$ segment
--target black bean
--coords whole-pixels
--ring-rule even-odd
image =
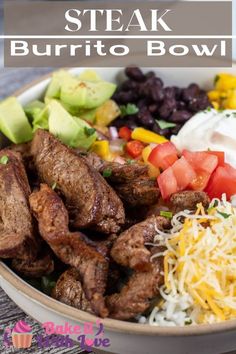
[[[146,82],[139,85],[139,95],[142,97],[148,97],[154,100],[154,101],[163,99],[164,97],[162,90],[162,86],[163,84],[161,80],[157,78],[151,78],[146,81]]]
[[[166,87],[164,90],[165,94],[165,98],[175,98],[176,94],[176,92],[175,87]]]
[[[150,104],[150,98],[145,97],[145,98],[140,99],[136,104],[139,109],[143,108],[144,106],[145,108],[148,107]]]
[[[182,90],[182,100],[186,102],[189,102],[198,96],[199,92],[199,90],[200,90],[198,85],[196,84],[190,84],[188,87]]]
[[[188,107],[190,111],[194,112],[194,113],[207,108],[211,105],[207,96],[205,93],[201,93],[198,97],[190,101]]]
[[[127,67],[125,70],[125,75],[126,73],[127,77],[133,80],[138,82],[142,82],[146,80],[146,78],[144,74],[143,73],[140,68],[136,67]]]
[[[154,118],[153,117],[149,111],[148,111],[147,107],[144,107],[140,109],[137,115],[137,121],[145,127],[150,128],[152,127],[155,122]]]
[[[118,103],[121,104],[125,104],[129,103],[136,102],[138,95],[136,91],[121,91],[119,92],[118,92],[113,95],[113,99]]]
[[[154,87],[150,88],[150,95],[153,101],[155,102],[159,102],[163,100],[165,96],[163,89],[157,86],[152,86]]]
[[[162,80],[158,77],[153,77],[149,78],[146,82],[146,84],[150,86],[150,87],[152,86],[156,86],[162,88],[164,85]]]
[[[159,107],[157,104],[154,103],[150,105],[149,104],[148,108],[150,112],[151,114],[152,112],[152,114],[157,112]]]
[[[129,128],[133,130],[134,129],[138,126],[137,121],[137,116],[135,115],[131,115],[133,116],[127,116],[123,119],[125,119],[125,125],[129,127]]]
[[[131,129],[135,129],[133,128],[137,127],[136,121],[136,117],[134,116],[126,116],[123,118],[118,118],[114,121],[112,122],[112,126],[114,126],[119,129],[120,128],[124,126],[128,126]]]
[[[190,84],[188,87],[182,88],[175,86],[169,86],[164,88],[163,81],[152,71],[145,74],[137,67],[129,67],[125,69],[128,79],[120,85],[118,87],[115,94],[114,93],[113,98],[119,105],[133,103],[139,108],[139,112],[134,115],[116,119],[112,124],[118,127],[126,125],[132,128],[139,126],[143,126],[167,137],[171,136],[171,134],[177,134],[186,121],[194,114],[199,111],[211,106],[206,93],[195,83]],[[162,130],[155,121],[156,117],[173,122],[177,125],[175,127]]]
[[[174,86],[175,92],[175,97],[178,101],[179,100],[182,94],[182,89],[180,87]]]
[[[177,110],[172,113],[172,114],[169,118],[170,121],[176,123],[184,123],[192,117],[192,113],[188,111],[184,110]]]
[[[139,96],[143,98],[146,97],[144,98],[150,97],[150,89],[149,85],[146,85],[146,83],[142,83],[144,84],[140,84],[138,92]]]
[[[120,91],[128,91],[138,89],[138,85],[137,82],[136,82],[132,80],[127,80],[125,81],[121,84]]]
[[[176,100],[172,98],[168,98],[170,99],[165,99],[163,103],[158,110],[159,116],[163,119],[167,119],[169,117],[176,107]]]
[[[181,110],[186,109],[187,106],[185,102],[180,100],[181,101],[177,101],[177,110]]]
[[[145,77],[146,75],[146,79],[148,79],[152,78],[156,76],[155,72],[151,71],[147,72],[149,73],[146,73]]]

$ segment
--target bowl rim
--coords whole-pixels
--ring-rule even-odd
[[[115,332],[130,334],[136,334],[150,336],[163,336],[170,337],[168,336],[180,337],[206,335],[224,332],[232,331],[236,329],[236,319],[218,323],[210,324],[205,324],[189,326],[164,327],[154,326],[112,319],[110,318],[104,318],[102,321],[105,329]],[[37,303],[41,306],[59,315],[75,321],[90,322],[95,323],[98,317],[60,302],[47,295],[33,287],[24,280],[9,268],[7,265],[0,261],[0,277],[18,291],[31,301]],[[17,97],[26,91],[40,83],[50,78],[55,71],[59,70],[59,67],[57,70],[53,70],[45,75],[43,75],[27,84],[12,94]],[[73,68],[62,68],[66,70],[70,70]],[[236,66],[234,62],[232,69]]]

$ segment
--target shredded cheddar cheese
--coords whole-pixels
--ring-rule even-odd
[[[188,305],[185,312],[192,323],[212,323],[232,319],[236,317],[236,210],[231,203],[227,202],[225,196],[220,200],[213,200],[208,210],[204,210],[203,206],[199,203],[195,215],[188,211],[181,212],[172,219],[172,230],[168,233],[158,231],[155,241],[157,244],[164,245],[167,249],[163,252],[164,260],[164,286],[161,287],[160,292],[164,302],[159,308],[159,314],[155,308],[156,314],[153,320],[169,309],[172,303],[177,304],[180,299],[184,296],[188,296]]]

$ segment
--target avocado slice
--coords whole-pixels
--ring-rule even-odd
[[[94,141],[96,140],[97,136],[96,131],[91,134],[87,134],[89,128],[91,128],[89,124],[82,120],[74,117],[68,113],[61,103],[56,100],[52,100],[49,104],[49,130],[52,134],[56,136],[64,143],[74,148],[79,147],[87,149],[91,146]]]
[[[93,124],[94,122],[95,124],[96,116],[96,109],[97,111],[96,107],[95,109],[88,110],[84,110],[78,111],[79,112],[75,115],[77,116],[81,119]]]
[[[53,72],[52,78],[46,91],[45,95],[45,99],[48,98],[58,98],[60,97],[60,93],[61,87],[64,83],[65,82],[69,82],[75,78],[67,71],[65,70],[60,70],[54,73]]]
[[[27,104],[24,108],[24,110],[29,120],[32,122],[35,117],[45,108],[45,104],[42,102],[38,100],[35,100]]]
[[[101,77],[96,73],[96,71],[89,69],[85,70],[78,76],[78,78],[79,80],[84,81],[91,81],[95,82],[98,81],[102,81]]]
[[[32,124],[33,126],[33,132],[34,132],[38,129],[40,129],[49,130],[49,126],[48,122],[49,112],[48,105],[46,105],[43,109],[35,114]]]
[[[15,97],[9,97],[0,103],[0,128],[3,134],[11,141],[16,144],[26,142],[32,140],[32,129],[25,113],[21,105]]]
[[[91,128],[91,126],[83,120],[79,118],[75,117],[74,118],[74,119],[80,128],[80,131],[77,137],[76,145],[78,145],[76,147],[84,148],[84,149],[88,150],[96,140],[97,138],[97,133],[95,129]]]
[[[117,85],[104,81],[98,81],[96,82],[75,80],[64,83],[61,88],[61,92],[60,97],[61,101],[72,106],[77,107],[83,109],[90,109],[97,108],[111,97],[115,91]]]

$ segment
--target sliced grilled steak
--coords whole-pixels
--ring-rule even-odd
[[[148,167],[137,163],[131,164],[121,164],[114,162],[108,162],[101,159],[97,154],[93,153],[87,153],[80,150],[76,150],[77,154],[87,161],[90,165],[102,174],[105,170],[110,172],[106,179],[116,191],[118,195],[125,204],[125,205],[129,207],[142,206],[148,206],[157,203],[159,198],[160,194],[156,181],[151,180],[148,176]]]
[[[71,268],[62,273],[57,282],[55,287],[52,292],[52,297],[58,300],[63,303],[81,310],[93,313],[90,303],[86,297],[85,293],[83,289],[81,281],[81,277],[79,271],[74,268]]]
[[[106,298],[106,302],[110,313],[110,317],[121,320],[126,320],[131,319],[140,314],[141,314],[149,308],[151,300],[156,297],[159,293],[158,287],[163,283],[163,276],[160,274],[163,269],[163,259],[159,257],[160,258],[154,258],[150,265],[149,271],[145,272],[134,272],[131,276],[127,284],[122,288],[120,293],[116,293]],[[157,252],[157,247],[155,247],[155,252]],[[153,247],[152,253],[154,253],[154,249]]]
[[[54,269],[54,263],[53,259],[51,255],[48,251],[40,252],[46,254],[42,255],[44,254],[39,254],[37,258],[37,259],[31,261],[29,260],[25,260],[13,259],[12,264],[12,268],[22,275],[26,277],[34,278],[38,278],[52,273]]]
[[[202,205],[206,208],[207,208],[210,202],[210,200],[208,196],[205,192],[199,191],[182,191],[184,192],[179,192],[172,195],[170,199],[171,204],[172,202],[173,208],[175,213],[186,209],[191,210],[195,210],[198,203],[202,203]]]
[[[28,203],[28,199],[30,192],[28,181],[24,167],[20,155],[13,151],[7,149],[0,151],[0,158],[5,158],[6,164],[0,164],[0,257],[5,258],[16,258],[26,260],[34,258],[36,255],[37,244],[34,236],[33,223]]]
[[[124,211],[122,203],[120,199],[99,173],[94,169],[81,157],[80,157],[73,151],[61,143],[48,132],[41,130],[37,130],[32,143],[31,150],[34,157],[35,165],[41,179],[49,185],[56,183],[58,190],[66,197],[66,204],[75,227],[95,229],[101,232],[109,234],[119,232],[120,226],[124,224]]]
[[[152,243],[155,235],[157,234],[157,229],[163,229],[169,227],[169,220],[163,217],[157,216],[152,216],[144,221],[133,226],[127,230],[120,234],[120,235],[115,242],[111,250],[111,255],[114,260],[119,264],[123,266],[131,268],[136,270],[143,271],[150,269],[150,258],[151,254],[145,245],[145,243]]]
[[[90,234],[88,238],[88,236],[83,234],[83,238],[86,243],[94,248],[101,254],[106,258],[109,259],[110,253],[110,251],[114,243],[117,238],[117,235],[113,234],[109,236],[104,239],[98,240],[96,234],[94,238],[94,236]]]
[[[114,188],[119,196],[126,206],[132,207],[141,206],[149,206],[159,202],[158,201],[160,194],[156,181],[154,181],[148,178],[143,179],[139,179],[128,182],[130,183],[119,184],[115,185]]]
[[[108,263],[104,257],[91,246],[86,243],[84,237],[79,232],[75,233],[71,233],[68,228],[68,221],[69,223],[68,213],[60,197],[51,189],[47,185],[43,184],[38,192],[34,192],[30,197],[30,205],[38,221],[40,234],[49,245],[60,260],[75,268],[79,271],[86,296],[91,303],[94,312],[102,317],[106,317],[108,315],[108,311],[105,305],[103,294],[105,293],[108,270]]]
[[[109,182],[118,183],[127,183],[135,179],[145,177],[148,175],[148,168],[146,165],[142,165],[137,163],[129,164],[122,164],[115,162],[110,162],[102,160],[97,154],[91,152],[87,153],[80,150],[76,150],[78,155],[85,159],[89,164],[89,165],[94,167],[98,171],[102,174],[106,170],[110,170],[111,174],[107,177],[106,177]]]
[[[33,158],[31,152],[31,144],[29,141],[28,143],[16,144],[10,146],[9,149],[13,151],[18,152],[20,154],[25,165],[26,166],[27,166],[33,162]]]

